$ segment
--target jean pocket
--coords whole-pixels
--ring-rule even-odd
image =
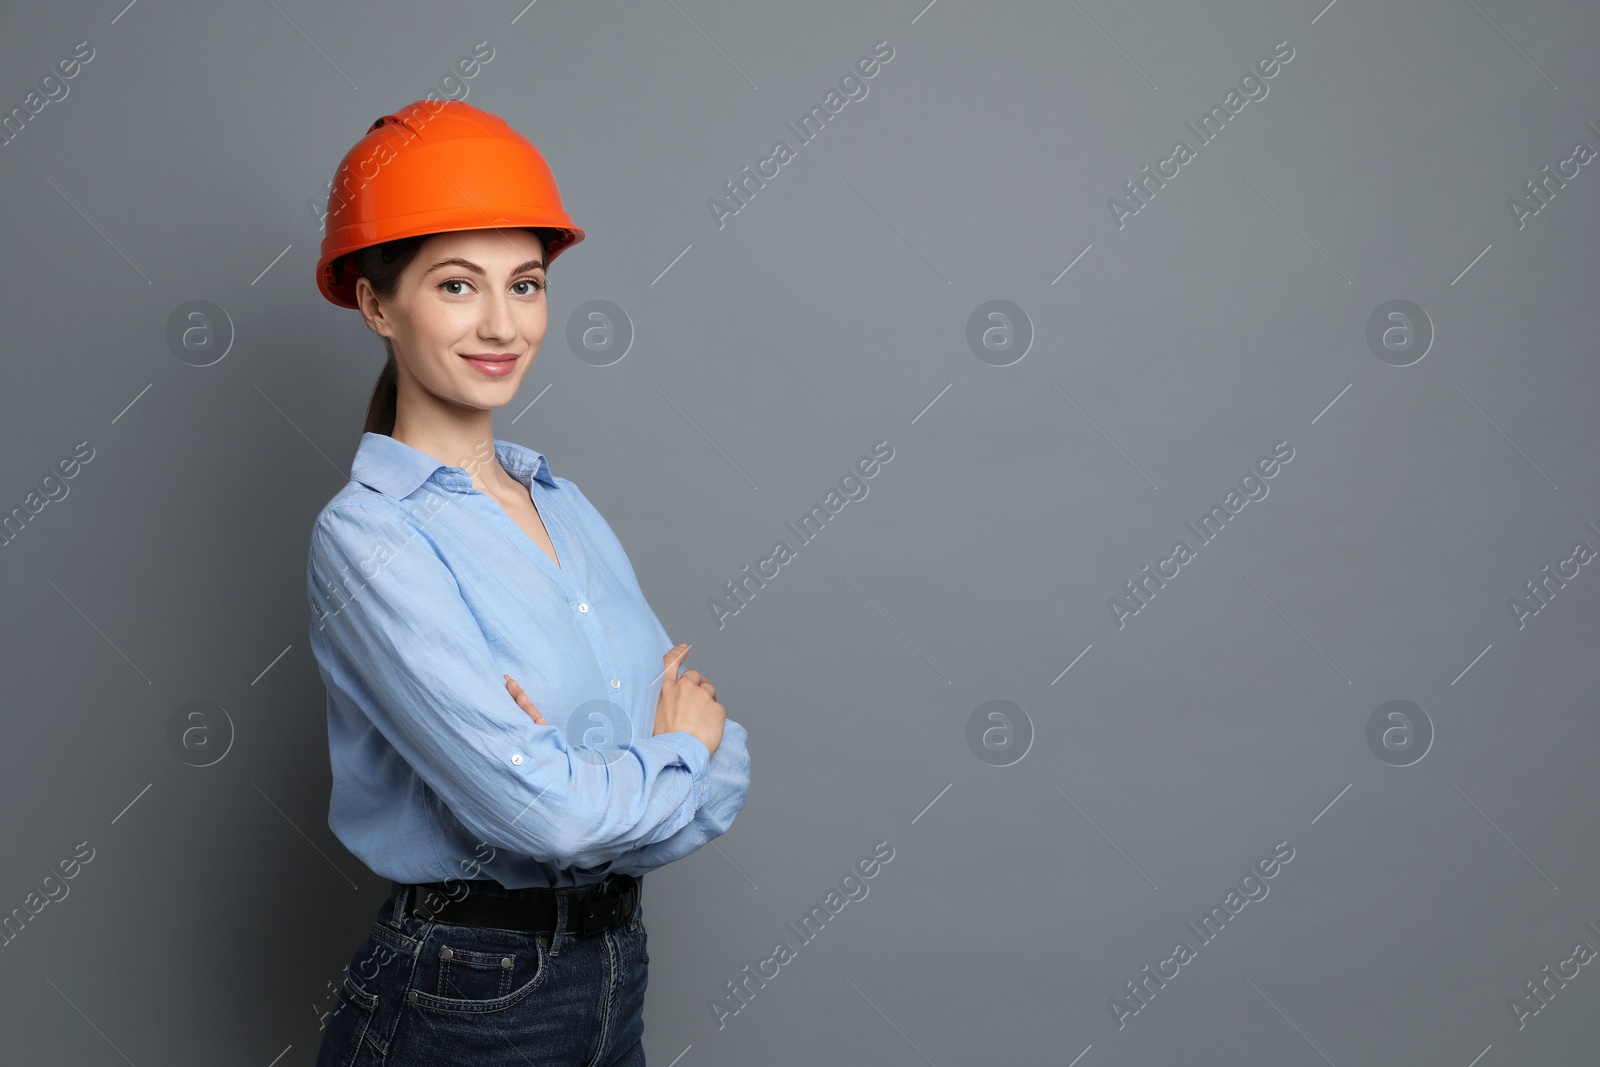
[[[347,973],[342,980],[338,992],[336,1007],[326,1020],[317,1060],[318,1067],[351,1067],[357,1063],[368,1031],[372,1024],[379,997],[367,992]]]
[[[548,979],[548,932],[531,933],[435,923],[424,944],[411,985],[405,996],[410,1004],[435,1011],[482,1014],[506,1010],[536,992]]]

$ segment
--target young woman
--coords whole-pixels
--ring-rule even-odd
[[[548,329],[547,272],[556,255],[585,236],[565,214],[550,170],[536,148],[501,119],[459,101],[422,101],[376,121],[336,170],[316,280],[325,298],[358,311],[389,349],[347,483],[318,514],[311,535],[307,572],[312,648],[326,686],[332,789],[329,825],[351,852],[392,884],[366,939],[351,958],[324,1026],[318,1065],[506,1064],[639,1066],[648,957],[640,894],[643,873],[691,853],[729,829],[749,789],[748,737],[698,670],[678,672],[688,646],[672,644],[644,597],[622,545],[587,497],[533,449],[493,437],[492,414],[516,396]]]

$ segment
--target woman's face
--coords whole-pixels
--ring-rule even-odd
[[[358,282],[358,301],[371,328],[392,341],[401,378],[410,378],[439,400],[469,408],[492,409],[510,402],[525,376],[544,337],[547,324],[546,273],[542,241],[527,229],[484,229],[430,235],[402,273],[393,300],[378,302],[365,279]]]

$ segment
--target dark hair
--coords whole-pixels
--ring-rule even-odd
[[[400,276],[431,234],[424,234],[395,240],[360,249],[350,255],[349,269],[355,278],[366,277],[379,298],[386,300],[392,299],[397,290]],[[392,435],[396,418],[398,371],[392,341],[384,337],[387,359],[371,394],[363,432]],[[551,230],[530,228],[546,250],[550,247]]]

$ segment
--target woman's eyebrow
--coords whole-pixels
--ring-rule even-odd
[[[466,259],[459,257],[450,257],[439,261],[428,268],[425,275],[445,266],[455,266],[472,272],[481,276],[487,276],[482,267]],[[535,269],[542,269],[545,265],[540,259],[531,259],[515,267],[511,273],[518,274]]]

